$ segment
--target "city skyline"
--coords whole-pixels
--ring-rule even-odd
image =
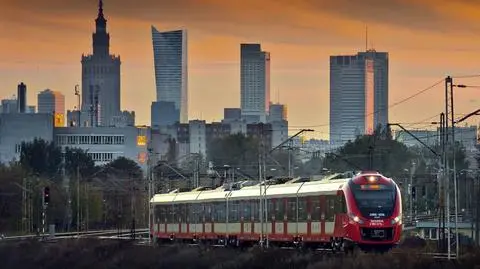
[[[153,24],[163,28],[187,28],[190,36],[189,93],[190,119],[201,118],[209,121],[222,119],[223,107],[240,107],[240,63],[237,44],[251,42],[260,43],[263,49],[272,53],[272,101],[277,102],[275,97],[280,90],[280,102],[289,105],[289,126],[311,126],[324,138],[328,133],[328,71],[328,59],[330,55],[350,55],[364,50],[364,28],[368,21],[370,38],[376,50],[390,52],[390,105],[433,84],[447,75],[477,74],[477,64],[469,59],[480,57],[479,40],[471,38],[478,32],[475,21],[479,19],[469,15],[467,8],[474,10],[469,2],[449,3],[450,18],[445,15],[442,6],[435,9],[426,2],[410,3],[383,3],[369,11],[353,2],[349,6],[342,1],[334,4],[327,4],[324,13],[318,8],[306,9],[305,3],[293,4],[289,12],[282,6],[271,9],[271,16],[287,14],[282,22],[254,13],[249,23],[240,23],[247,19],[236,11],[251,12],[255,8],[248,3],[238,5],[209,1],[202,6],[188,0],[189,4],[161,2],[157,5],[145,1],[145,10],[136,9],[128,2],[104,0],[108,10],[109,28],[115,41],[111,50],[121,55],[124,65],[122,72],[122,107],[137,111],[137,124],[148,124],[150,120],[150,104],[154,97],[155,85],[149,26]],[[74,85],[80,81],[78,55],[85,53],[91,42],[88,38],[92,31],[91,21],[98,1],[80,2],[72,6],[54,1],[39,5],[35,2],[25,1],[21,3],[1,1],[7,13],[0,20],[5,26],[4,35],[0,40],[2,47],[14,52],[2,54],[0,64],[1,98],[12,96],[19,82],[23,81],[29,88],[27,100],[32,100],[40,89],[50,88],[60,90],[66,97],[66,108],[71,109],[77,103],[73,93]],[[436,114],[442,109],[442,85],[390,110],[390,122],[415,122]],[[455,96],[458,114],[464,114],[476,109],[479,103],[475,89],[466,89]],[[329,19],[328,28],[319,38],[320,23]],[[11,17],[20,10],[32,15],[15,20]],[[364,20],[371,11],[377,11],[378,16],[369,21]],[[475,85],[478,79],[462,79],[461,83]],[[346,8],[358,8],[358,14],[350,14]],[[61,35],[46,35],[54,29],[61,31]],[[149,8],[160,12],[154,15],[145,11]],[[26,35],[29,45],[21,44]],[[318,22],[313,20],[313,15],[318,15]],[[414,10],[421,8],[422,16]],[[21,5],[32,5],[29,10]],[[396,6],[398,15],[392,13]],[[444,42],[453,38],[456,42]],[[437,32],[441,28],[445,33]]]

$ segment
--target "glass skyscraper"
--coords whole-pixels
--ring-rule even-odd
[[[173,102],[177,111],[179,111],[179,118],[181,123],[188,123],[188,84],[187,61],[187,35],[186,30],[179,30],[160,32],[152,25],[152,36],[154,59],[156,90],[156,101],[167,102]]]

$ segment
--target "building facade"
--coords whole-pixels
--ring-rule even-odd
[[[156,91],[156,101],[172,102],[175,104],[175,108],[179,113],[178,117],[181,123],[188,123],[188,71],[187,67],[188,63],[187,54],[187,34],[186,30],[179,30],[160,32],[153,26],[151,27],[153,48]]]
[[[176,107],[174,102],[160,101],[155,101],[157,102],[152,102],[151,107],[151,124],[152,128],[158,128],[161,126],[165,126],[172,125],[180,121],[180,112]]]
[[[103,11],[103,2],[100,0],[99,5],[98,15],[96,19],[96,31],[92,34],[93,46],[93,53],[88,55],[82,55],[81,64],[82,62],[82,102],[81,109],[83,115],[86,115],[85,120],[89,126],[112,126],[114,117],[120,114],[121,93],[120,90],[120,69],[121,63],[120,56],[110,55],[110,36],[107,30],[107,21],[104,16]]]
[[[37,101],[38,113],[51,114],[55,116],[55,127],[61,127],[65,126],[65,96],[61,93],[57,91],[53,91],[48,88],[37,95]]]
[[[22,142],[31,142],[36,138],[51,141],[53,140],[54,120],[53,116],[49,114],[11,113],[2,113],[0,116],[0,163],[7,164],[12,161],[18,161],[20,157],[21,147]]]
[[[241,109],[242,117],[249,123],[257,123],[259,122],[266,123],[270,102],[270,53],[261,50],[261,44],[241,44],[240,48],[241,50],[240,54],[241,61],[240,74],[241,84]]]
[[[363,58],[372,60],[374,64],[374,99],[374,126],[376,129],[379,125],[384,129],[388,123],[389,117],[388,103],[389,93],[389,56],[387,52],[378,52],[372,49],[357,54]]]
[[[55,128],[54,133],[54,138],[55,144],[65,150],[66,147],[88,150],[87,154],[91,156],[96,165],[104,165],[120,157],[125,157],[137,162],[145,172],[147,168],[147,146],[150,135],[148,128],[139,128],[130,126],[128,127],[69,127]]]
[[[353,141],[359,135],[368,134],[374,132],[374,65],[373,60],[356,55],[354,56],[330,56],[330,141],[334,144],[343,144],[350,140]]]

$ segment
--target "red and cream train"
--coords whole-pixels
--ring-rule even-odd
[[[263,235],[263,242],[268,241],[269,245],[289,245],[333,248],[337,250],[347,250],[357,245],[363,248],[388,249],[399,242],[402,231],[402,207],[400,190],[394,181],[376,172],[362,172],[347,178],[339,173],[316,181],[292,180],[282,184],[262,184],[261,190],[258,183],[249,185],[241,182],[236,184],[237,188],[226,188],[209,189],[201,188],[186,192],[175,191],[168,193],[155,195],[151,201],[153,208],[153,220],[150,233],[156,242],[196,242],[237,246],[251,245],[259,243]],[[260,209],[260,203],[265,206],[262,213]],[[264,193],[260,199],[260,190]]]

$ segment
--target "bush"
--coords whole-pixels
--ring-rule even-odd
[[[274,268],[278,269],[287,268],[329,269],[334,268],[342,269],[346,268],[373,269],[387,268],[396,269],[428,269],[438,268],[453,269],[460,268],[464,269],[475,268],[475,264],[480,264],[480,250],[463,255],[457,262],[450,262],[443,260],[435,260],[422,254],[417,250],[406,248],[401,248],[394,253],[378,254],[357,253],[349,256],[317,252],[271,249],[263,251],[258,249],[249,249],[244,251],[221,248],[204,248],[192,246],[173,246],[156,248],[137,245],[127,241],[116,241],[87,239],[73,240],[62,240],[55,243],[43,243],[32,241],[16,243],[0,243],[0,258],[3,269],[14,268],[47,268],[58,269],[68,268],[72,269],[79,268],[114,268],[118,269],[129,268],[193,268],[236,269],[247,268],[251,269],[262,268]]]

